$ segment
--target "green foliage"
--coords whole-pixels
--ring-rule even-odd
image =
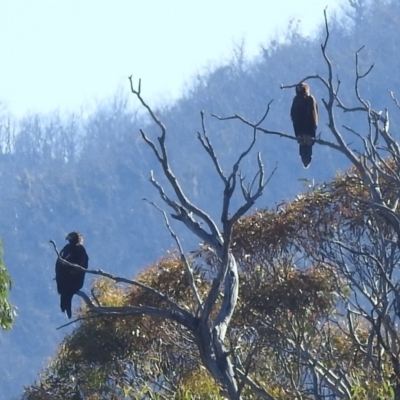
[[[0,243],[0,327],[5,330],[11,329],[16,314],[15,310],[8,300],[8,293],[10,289],[11,291],[12,282],[7,270],[4,265],[3,258],[3,250],[1,246],[1,240]]]
[[[351,390],[351,400],[392,400],[396,399],[394,390],[393,385],[390,381],[384,381],[380,383],[369,382],[367,385],[364,383],[359,383],[353,386]]]

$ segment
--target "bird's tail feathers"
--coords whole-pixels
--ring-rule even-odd
[[[303,164],[305,169],[307,169],[308,168],[310,163],[311,163],[312,157],[312,146],[308,145],[300,145],[299,148],[299,153]]]
[[[60,303],[61,311],[64,312],[66,311],[67,313],[68,318],[70,319],[72,315],[72,310],[71,312],[72,306],[72,300],[73,294],[62,294],[60,298]]]

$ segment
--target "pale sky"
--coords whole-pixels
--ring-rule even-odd
[[[110,98],[119,90],[128,91],[128,76],[132,75],[135,80],[142,78],[142,94],[153,104],[164,103],[178,97],[192,77],[231,58],[234,46],[244,41],[247,57],[253,57],[259,53],[260,44],[267,45],[269,41],[284,34],[290,20],[300,20],[303,34],[310,35],[323,20],[323,9],[329,4],[328,11],[332,12],[340,1],[336,0],[124,0],[0,0],[0,101],[5,102],[9,111],[18,117],[30,112],[73,111],[92,106],[98,101]]]

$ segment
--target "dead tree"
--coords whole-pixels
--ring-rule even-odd
[[[201,145],[210,158],[223,185],[223,198],[220,218],[221,229],[206,212],[191,202],[184,192],[171,168],[167,148],[167,130],[151,108],[142,97],[140,82],[136,89],[130,77],[131,90],[148,113],[152,121],[160,131],[156,141],[149,138],[144,131],[140,130],[141,136],[151,149],[167,180],[175,199],[171,197],[151,172],[150,181],[167,207],[172,211],[171,217],[183,224],[206,245],[215,263],[212,268],[216,272],[212,279],[210,290],[205,297],[201,297],[196,287],[193,270],[185,255],[178,237],[172,229],[167,213],[151,202],[164,215],[165,223],[176,243],[188,276],[193,297],[198,308],[192,313],[167,296],[152,288],[136,281],[114,276],[100,270],[85,270],[85,272],[107,277],[118,283],[125,283],[139,288],[150,293],[163,301],[169,307],[161,309],[144,305],[140,307],[104,307],[95,303],[83,292],[78,292],[89,308],[91,312],[104,315],[139,315],[144,314],[160,318],[169,319],[184,327],[191,333],[198,348],[202,363],[221,386],[224,394],[233,400],[241,399],[241,391],[246,384],[259,398],[272,400],[273,396],[249,377],[247,373],[238,366],[225,344],[227,331],[238,300],[238,289],[239,285],[238,266],[231,250],[231,239],[233,224],[251,208],[262,194],[267,182],[260,154],[257,155],[258,171],[249,185],[245,185],[245,180],[239,171],[241,162],[254,147],[258,133],[257,128],[267,116],[267,112],[255,127],[248,147],[240,154],[229,173],[225,172],[221,166],[206,130],[204,112],[201,113],[201,131],[197,134]],[[243,198],[242,205],[234,210],[230,209],[233,193],[239,189]],[[222,297],[222,301],[217,306],[217,300]]]

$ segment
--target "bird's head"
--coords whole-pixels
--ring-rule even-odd
[[[297,85],[296,86],[295,90],[297,95],[308,96],[310,95],[310,89],[308,84],[304,82],[302,82]]]
[[[72,244],[83,244],[83,236],[79,233],[75,231],[73,231],[67,235],[65,239],[69,241],[71,245]]]

